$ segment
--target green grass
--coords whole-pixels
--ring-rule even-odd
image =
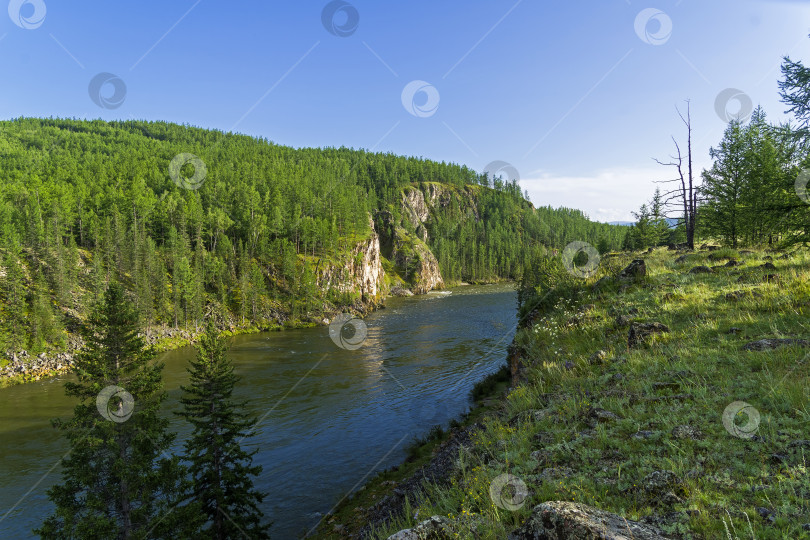
[[[380,539],[433,515],[450,516],[460,537],[503,538],[526,519],[535,505],[545,500],[567,500],[589,504],[635,520],[654,515],[667,534],[687,538],[810,538],[801,525],[810,522],[810,447],[788,446],[793,441],[810,439],[810,348],[787,347],[762,353],[741,350],[748,341],[778,337],[810,337],[810,257],[801,251],[784,260],[772,253],[777,271],[758,269],[767,254],[760,252],[742,256],[733,249],[694,254],[686,264],[675,264],[676,253],[659,250],[646,257],[648,276],[618,293],[621,287],[606,287],[595,293],[590,285],[604,274],[598,274],[555,302],[531,327],[519,330],[515,342],[525,350],[528,380],[481,418],[485,428],[477,437],[472,451],[460,454],[460,466],[450,487],[428,486],[428,495],[376,535]],[[491,481],[505,472],[518,476],[527,484],[531,497],[521,509],[510,511],[497,507],[488,494]],[[721,422],[724,409],[734,401],[745,401],[761,414],[756,439],[734,437]],[[629,315],[631,320],[666,323],[671,332],[656,335],[639,348],[627,349],[627,329],[615,326],[618,315]],[[739,258],[744,265],[691,276],[687,271],[712,255],[712,259]],[[671,484],[659,489],[649,485],[654,471],[673,473]],[[618,417],[604,422],[594,422],[594,409],[608,410]],[[610,263],[614,269],[634,258],[624,255]],[[601,364],[589,361],[599,349],[607,353]],[[700,432],[695,439],[677,436],[688,431],[680,425]],[[776,273],[779,281],[764,282],[763,275]],[[767,521],[758,513],[758,507],[773,513]],[[745,414],[734,419],[745,424]]]

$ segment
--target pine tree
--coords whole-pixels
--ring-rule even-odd
[[[200,527],[202,519],[195,504],[178,504],[185,489],[184,472],[177,457],[162,457],[173,442],[174,435],[167,432],[168,420],[158,417],[158,409],[166,394],[162,390],[161,372],[163,365],[153,362],[155,354],[138,334],[137,313],[119,284],[113,282],[104,293],[103,302],[97,303],[82,330],[86,346],[76,359],[77,383],[66,382],[66,394],[80,400],[70,420],[54,420],[54,425],[65,432],[71,448],[70,454],[62,460],[63,482],[51,488],[47,494],[57,508],[36,533],[45,538],[122,539],[151,537],[162,538],[190,537]]]
[[[199,344],[196,359],[191,362],[189,385],[181,387],[185,393],[181,400],[185,410],[180,414],[192,424],[193,432],[185,445],[185,456],[190,462],[189,469],[193,484],[188,495],[191,500],[200,504],[208,519],[204,533],[207,538],[222,539],[246,536],[253,538],[269,538],[269,524],[261,525],[262,514],[258,507],[265,495],[254,488],[252,478],[261,472],[262,466],[252,466],[252,457],[256,452],[246,452],[240,445],[241,440],[252,435],[251,425],[255,422],[244,411],[246,403],[232,400],[232,392],[238,381],[232,364],[226,355],[226,345],[216,328],[213,319],[209,318]]]

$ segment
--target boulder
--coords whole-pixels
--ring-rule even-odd
[[[547,501],[533,508],[532,513],[522,526],[511,533],[508,538],[514,540],[648,540],[666,539],[661,530],[652,526],[628,520],[618,515],[583,504],[565,501]]]
[[[591,365],[598,365],[602,364],[606,361],[608,354],[605,350],[598,350],[590,356],[588,360]]]
[[[700,429],[694,427],[689,425],[678,425],[671,430],[671,434],[673,438],[678,439],[682,439],[701,440],[704,436]]]
[[[619,273],[619,278],[624,279],[633,279],[642,278],[646,276],[646,264],[644,260],[640,259],[634,260],[625,268]]]
[[[643,490],[650,494],[656,495],[660,495],[669,491],[676,487],[680,484],[680,480],[676,474],[670,471],[662,471],[654,471],[646,476],[641,482],[641,486]]]
[[[655,333],[666,333],[670,331],[667,326],[659,322],[643,323],[637,323],[631,323],[628,335],[628,347],[632,348],[643,342],[647,337]]]
[[[413,296],[413,292],[409,289],[398,286],[393,286],[390,291],[391,296],[400,297],[406,297]]]
[[[422,522],[410,529],[404,529],[388,537],[388,540],[439,540],[450,539],[455,537],[452,527],[452,523],[448,518],[440,516],[432,516],[431,518]]]
[[[764,270],[770,270],[774,271],[777,269],[775,265],[771,262],[767,262],[757,268]]]

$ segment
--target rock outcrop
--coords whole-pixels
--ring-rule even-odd
[[[628,334],[628,348],[632,348],[638,346],[650,336],[657,333],[665,333],[669,332],[669,328],[665,325],[659,322],[643,323],[632,322]]]
[[[618,515],[579,503],[563,501],[550,501],[538,505],[533,510],[531,515],[522,526],[509,536],[510,540],[658,540],[667,538],[658,528],[626,519]]]
[[[358,243],[351,252],[348,259],[326,264],[316,270],[318,286],[323,290],[331,288],[343,293],[359,293],[363,303],[375,305],[380,303],[384,292],[385,282],[385,273],[382,265],[380,237],[376,230],[374,222],[369,218],[372,233],[370,237]]]

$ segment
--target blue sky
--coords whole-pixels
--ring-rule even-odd
[[[291,146],[350,146],[462,163],[480,171],[497,159],[513,164],[535,204],[581,208],[597,221],[622,220],[652,195],[655,180],[668,179],[672,172],[653,163],[652,158],[666,159],[673,149],[670,135],[686,139],[674,107],[692,100],[696,170],[709,165],[709,147],[720,140],[725,124],[716,111],[716,97],[727,88],[737,89],[765,108],[772,120],[786,119],[777,93],[781,56],[810,60],[810,6],[800,2],[754,0],[634,0],[380,1],[356,0],[335,6],[329,30],[322,21],[326,1],[263,2],[196,0],[121,2],[97,1],[11,0],[8,17],[0,9],[0,117],[32,116],[164,120],[250,134]],[[106,108],[93,102],[87,88],[98,73],[111,73],[127,86],[115,98],[113,84],[101,85],[102,99],[124,98]],[[429,91],[404,96],[403,90],[414,87]],[[731,100],[727,111],[734,113],[740,102]]]

